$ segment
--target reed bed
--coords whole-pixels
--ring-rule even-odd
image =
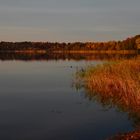
[[[89,99],[93,99],[100,103],[104,106],[114,107],[118,110],[120,111],[127,112],[128,114],[129,119],[132,120],[135,131],[124,134],[117,134],[117,135],[113,137],[108,139],[109,140],[123,140],[140,139],[140,59],[132,59],[130,60],[120,60],[99,65],[95,66],[91,66],[85,69],[81,69],[77,74],[78,83],[82,83],[82,88],[83,86],[86,91],[86,95]]]
[[[97,67],[88,67],[87,69],[83,70],[81,70],[78,74],[84,81],[87,90],[91,92],[88,92],[89,96],[98,96],[98,100],[100,100],[100,102],[105,102],[116,104],[130,110],[130,109],[134,111],[134,112],[139,110],[140,113],[140,60],[136,60],[134,59],[132,60],[125,60],[117,61],[96,66]]]

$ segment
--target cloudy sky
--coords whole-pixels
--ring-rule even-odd
[[[9,41],[60,41],[58,42],[67,41],[69,42],[74,41],[97,41],[116,40],[120,40],[133,35],[140,34],[140,0],[0,0],[0,40]]]

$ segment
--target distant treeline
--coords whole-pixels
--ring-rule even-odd
[[[38,51],[40,50],[49,52],[56,51],[83,51],[98,50],[96,51],[105,50],[137,50],[139,48],[140,44],[140,35],[137,35],[137,36],[129,38],[125,39],[127,40],[120,41],[116,41],[100,42],[89,42],[81,43],[83,42],[67,43],[62,43],[54,42],[56,43],[46,42],[3,42],[5,41],[0,42],[0,49],[1,53],[3,51]]]

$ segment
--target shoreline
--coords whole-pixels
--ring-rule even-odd
[[[46,53],[58,54],[56,53],[61,54],[137,54],[140,52],[137,50],[75,50],[77,51],[73,50],[67,51],[68,50],[64,51],[66,50],[62,51],[64,50],[60,51],[62,50],[58,51],[57,50],[55,51],[38,50],[13,50],[15,51],[10,50],[6,51],[8,50],[4,51],[4,50],[1,51],[0,49],[0,53],[25,53],[29,54],[27,53],[32,54],[46,54],[44,53],[48,54]]]

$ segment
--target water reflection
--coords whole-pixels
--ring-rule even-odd
[[[78,90],[84,87],[85,91],[85,98],[87,98],[91,101],[100,103],[104,108],[108,109],[112,108],[116,108],[117,110],[121,112],[125,112],[128,113],[128,116],[131,121],[132,119],[133,125],[136,128],[140,128],[140,109],[139,100],[139,96],[135,95],[131,96],[133,95],[127,95],[127,98],[125,94],[124,96],[116,93],[113,97],[111,94],[106,95],[101,93],[96,93],[93,88],[89,88],[88,86],[82,86],[81,84],[77,83],[75,85],[76,89],[78,89]]]
[[[0,61],[0,121],[0,139],[5,140],[17,140],[21,139],[32,140],[57,140],[61,139],[72,140],[102,140],[120,131],[125,132],[133,129],[130,121],[128,121],[126,114],[118,112],[112,108],[106,111],[100,102],[93,102],[88,99],[89,98],[93,100],[94,97],[89,95],[91,91],[86,94],[88,98],[84,98],[82,95],[86,93],[83,90],[79,92],[71,86],[74,74],[79,68],[84,67],[91,64],[96,65],[104,61],[86,61],[89,60],[93,60],[89,57],[99,60],[100,58],[104,60],[108,59],[112,59],[114,55],[99,55],[87,54],[84,56],[80,53],[78,57],[76,54],[66,54],[68,55],[60,54],[55,55],[47,54],[49,55],[43,54],[0,54],[1,60],[26,60],[29,62],[21,61]],[[126,55],[122,58],[129,58],[133,57],[133,55]],[[31,60],[40,60],[38,61],[29,61]],[[63,61],[65,60],[71,60],[69,61]]]
[[[54,60],[110,60],[114,59],[112,60],[119,59],[128,59],[136,57],[138,57],[138,54],[104,54],[94,53],[96,54],[90,53],[84,53],[86,54],[82,53],[52,53],[54,54],[50,53],[13,53],[9,52],[11,53],[0,53],[0,60],[20,60],[27,61],[36,60],[40,61],[45,60],[43,61]]]

